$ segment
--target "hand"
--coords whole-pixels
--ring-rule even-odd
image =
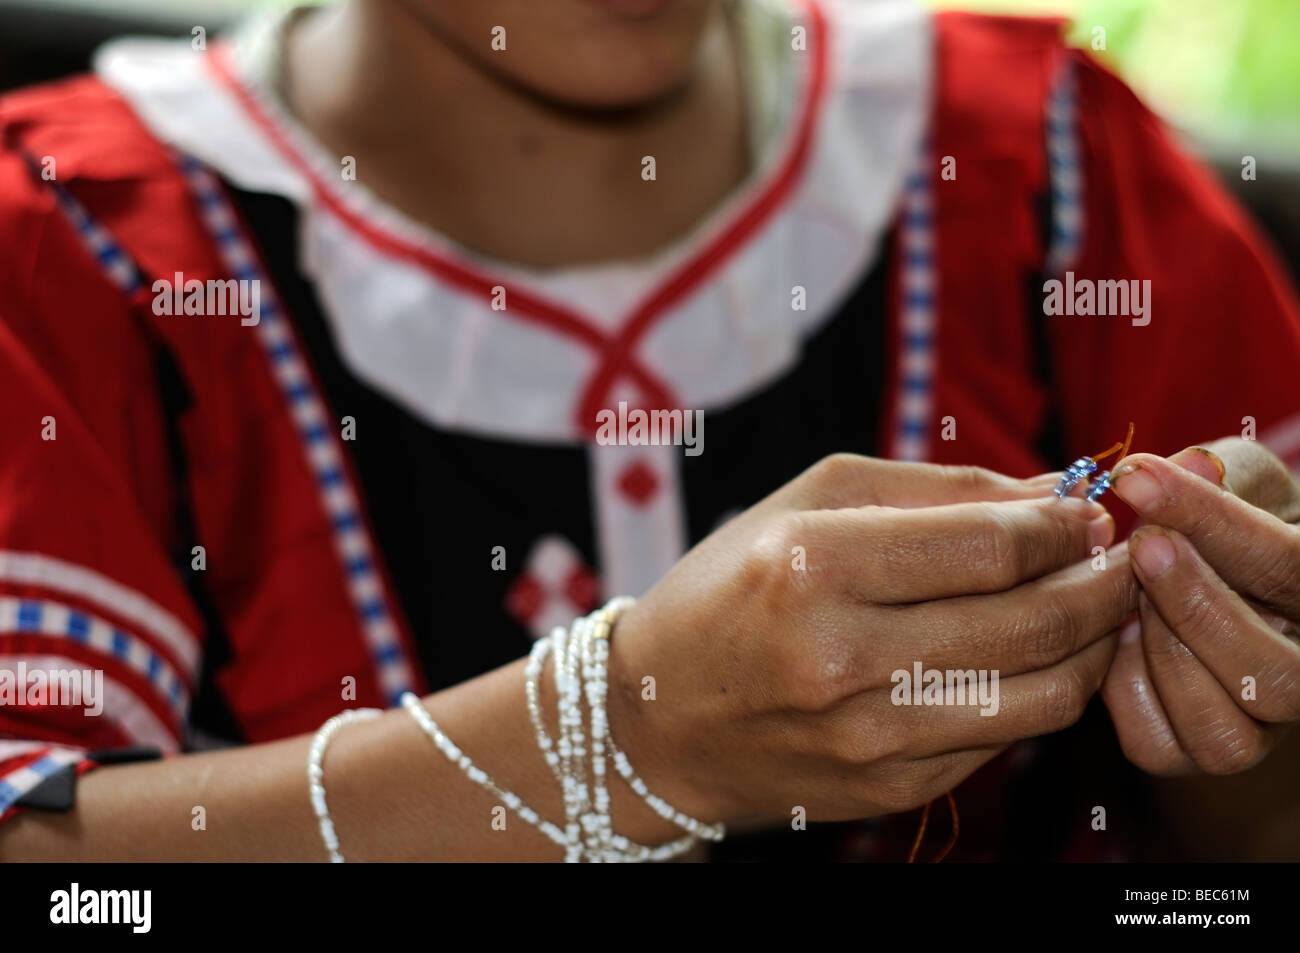
[[[1241,771],[1258,763],[1300,714],[1300,534],[1300,486],[1280,461],[1258,443],[1234,438],[1183,451],[1166,460],[1149,454],[1135,454],[1116,465],[1114,491],[1147,523],[1128,540],[1135,573],[1142,587],[1138,617],[1126,626],[1102,691],[1127,758],[1153,775],[1175,775],[1198,771],[1221,775]]]
[[[1137,589],[1123,547],[1117,547],[1104,571],[1096,571],[1084,557],[1113,538],[1115,524],[1100,505],[1050,496],[1056,474],[1021,482],[976,469],[903,464],[838,454],[822,462],[724,526],[694,549],[620,620],[612,641],[610,719],[613,732],[653,791],[710,821],[757,815],[788,818],[797,804],[818,820],[855,818],[913,808],[951,788],[1013,741],[1062,729],[1077,720],[1111,662],[1115,640],[1108,636],[1134,609]],[[892,672],[925,669],[998,670],[1000,677],[997,715],[982,717],[980,706],[901,706],[891,702]],[[655,700],[642,698],[644,677],[655,679]]]

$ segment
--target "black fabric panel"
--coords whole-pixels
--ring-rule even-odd
[[[297,213],[291,203],[277,196],[234,191],[234,199],[258,241],[263,259],[303,344],[336,421],[347,415],[356,419],[356,440],[340,442],[352,460],[376,541],[415,639],[421,664],[433,690],[456,684],[521,656],[532,642],[528,631],[502,610],[507,591],[538,537],[560,532],[580,551],[587,564],[595,566],[588,498],[587,459],[582,448],[513,444],[434,429],[356,377],[343,362],[313,287],[298,269]],[[506,548],[506,571],[492,570],[492,550],[498,545]]]
[[[531,644],[531,635],[503,609],[507,592],[539,537],[562,535],[598,570],[586,448],[507,442],[433,428],[353,374],[343,360],[313,288],[298,269],[297,212],[290,202],[277,196],[235,191],[232,196],[259,244],[266,265],[307,352],[335,418],[355,417],[357,440],[341,444],[353,460],[377,542],[417,642],[420,659],[433,689],[455,684],[520,656]],[[689,533],[692,544],[707,535],[724,515],[748,506],[826,454],[842,449],[868,453],[874,445],[883,367],[885,265],[863,278],[836,316],[807,344],[803,361],[778,381],[729,409],[705,412],[705,453],[682,459]],[[491,570],[492,547],[506,547],[507,571]]]
[[[847,451],[869,455],[875,453],[885,372],[887,278],[893,263],[887,258],[862,279],[843,302],[834,318],[805,343],[799,365],[762,391],[722,411],[706,411],[704,452],[697,457],[684,457],[688,521],[692,541],[703,538],[731,511],[748,507],[828,454]]]
[[[246,740],[216,681],[216,675],[232,656],[228,634],[216,605],[206,588],[206,573],[193,570],[193,547],[204,544],[198,533],[193,504],[188,491],[190,465],[180,431],[181,420],[193,405],[192,395],[176,359],[157,336],[149,334],[153,342],[158,393],[163,408],[173,484],[179,489],[174,517],[175,538],[167,542],[169,557],[201,618],[204,636],[203,649],[197,689],[191,701],[188,716],[189,744],[201,735],[209,745],[213,740],[234,743]]]

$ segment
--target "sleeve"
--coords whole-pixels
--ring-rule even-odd
[[[94,750],[151,747],[166,753],[181,750],[188,706],[202,659],[200,616],[168,555],[166,516],[174,504],[168,497],[164,416],[151,383],[149,344],[65,224],[15,194],[22,180],[0,167],[0,821],[13,816],[21,801],[54,774],[86,771],[95,763],[84,755]]]
[[[1080,253],[1070,269],[1078,280],[1123,281],[1144,295],[1146,314],[1083,314],[1046,316],[1065,433],[1073,453],[1092,453],[1123,437],[1128,421],[1136,422],[1134,450],[1164,454],[1232,434],[1263,440],[1294,468],[1300,465],[1300,307],[1285,270],[1254,225],[1210,173],[1182,153],[1161,123],[1122,82],[1083,53],[1076,53],[1073,65],[1077,88],[1077,123],[1082,196]]]

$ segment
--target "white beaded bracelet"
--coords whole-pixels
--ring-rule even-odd
[[[610,861],[660,861],[679,856],[694,847],[699,837],[721,840],[724,830],[721,825],[707,825],[690,818],[649,793],[638,777],[631,786],[661,815],[689,832],[686,836],[655,848],[638,845],[612,831],[606,764],[612,751],[626,760],[611,738],[606,710],[609,636],[620,612],[633,602],[623,597],[612,601],[601,610],[574,621],[570,631],[558,626],[550,637],[535,644],[525,668],[526,703],[541,753],[566,794],[566,816],[573,816],[579,823],[571,828],[575,842],[568,850],[569,860]],[[555,653],[560,735],[554,744],[547,734],[541,712],[538,684],[547,654]],[[592,788],[588,790],[584,777],[576,776],[572,768],[573,753],[583,738],[579,690],[585,687],[591,720]],[[572,674],[578,657],[582,662],[581,686]]]
[[[686,836],[653,848],[637,844],[621,835],[610,833],[605,849],[593,852],[585,848],[580,839],[566,852],[566,857],[572,861],[586,860],[594,862],[632,862],[665,861],[684,854],[696,845],[697,839],[693,836]],[[552,640],[542,640],[535,645],[526,668],[526,696],[530,717],[533,723],[539,746],[557,778],[561,777],[562,771],[555,745],[547,733],[542,719],[537,686],[545,659],[552,649]],[[568,632],[561,626],[553,635],[562,640],[568,639]]]
[[[556,825],[542,818],[517,795],[500,787],[444,734],[420,702],[419,698],[410,691],[401,696],[401,704],[412,716],[422,730],[446,758],[461,769],[471,781],[492,792],[512,811],[528,823],[536,827],[546,836],[560,846],[568,848],[570,842],[565,832],[560,830]]]
[[[616,745],[611,737],[607,734],[605,741],[606,746],[610,749],[616,770],[633,791],[660,817],[673,823],[701,839],[717,842],[722,841],[726,835],[725,825],[721,823],[709,824],[690,817],[674,808],[661,798],[652,793],[641,778],[636,775],[623,751]]]
[[[613,610],[614,602],[574,627],[579,639],[590,722],[591,744],[593,816],[598,819],[594,838],[602,852],[609,853],[612,849],[613,830],[610,812],[610,797],[607,784],[607,756],[605,750],[605,739],[608,733],[606,703],[608,691],[607,679],[608,661],[608,636],[612,621],[621,610],[622,604]]]
[[[537,641],[525,666],[525,697],[540,752],[560,786],[565,814],[564,828],[544,819],[515,794],[500,787],[443,733],[413,693],[404,693],[400,702],[435,746],[473,782],[495,794],[509,809],[565,850],[566,862],[665,861],[689,851],[700,839],[721,840],[726,832],[722,824],[710,825],[690,818],[650,792],[611,737],[607,713],[609,641],[617,617],[633,600],[620,597],[586,617],[577,618],[569,628],[556,627],[549,638]],[[621,777],[657,814],[687,831],[685,836],[654,848],[636,843],[613,831],[606,768],[612,758]],[[539,684],[547,655],[553,655],[559,731],[554,741],[548,736],[541,711]],[[590,732],[585,730],[583,707],[584,694],[590,718]],[[591,757],[590,779],[585,765],[589,749]]]
[[[614,626],[622,612],[635,602],[627,597],[620,597],[610,601],[607,605],[592,615],[594,626],[590,633],[593,670],[597,679],[597,687],[592,694],[596,700],[592,703],[593,735],[596,721],[601,723],[600,744],[602,751],[607,749],[619,774],[632,789],[657,815],[683,829],[695,837],[717,842],[725,839],[725,824],[705,824],[684,814],[650,791],[644,782],[636,775],[624,753],[614,741],[604,708],[607,691],[607,676],[609,652],[609,641]]]
[[[555,824],[541,817],[515,794],[499,786],[445,735],[414,694],[408,692],[402,696],[401,703],[444,756],[463,771],[470,780],[493,793],[515,814],[538,829],[553,842],[566,850],[566,861],[612,859],[590,856],[584,851],[581,837],[572,838]],[[616,834],[611,842],[619,859],[644,860],[665,860],[683,853],[694,845],[694,838],[684,838],[653,849],[632,842]]]
[[[344,863],[344,857],[340,852],[337,834],[327,808],[323,783],[323,760],[326,748],[333,737],[342,727],[361,721],[373,719],[383,713],[379,709],[365,708],[345,711],[328,719],[320,728],[314,738],[310,750],[307,770],[311,803],[319,824],[321,835],[332,863]]]

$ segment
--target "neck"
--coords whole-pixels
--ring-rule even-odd
[[[287,43],[285,81],[288,102],[303,124],[334,154],[355,156],[358,179],[383,200],[474,251],[527,266],[552,267],[645,256],[682,236],[745,177],[749,166],[744,100],[735,47],[726,14],[718,7],[702,39],[693,67],[676,87],[653,102],[619,110],[582,110],[544,99],[463,53],[402,3],[346,0],[298,20]],[[644,156],[654,156],[656,179],[646,182],[642,174]]]

